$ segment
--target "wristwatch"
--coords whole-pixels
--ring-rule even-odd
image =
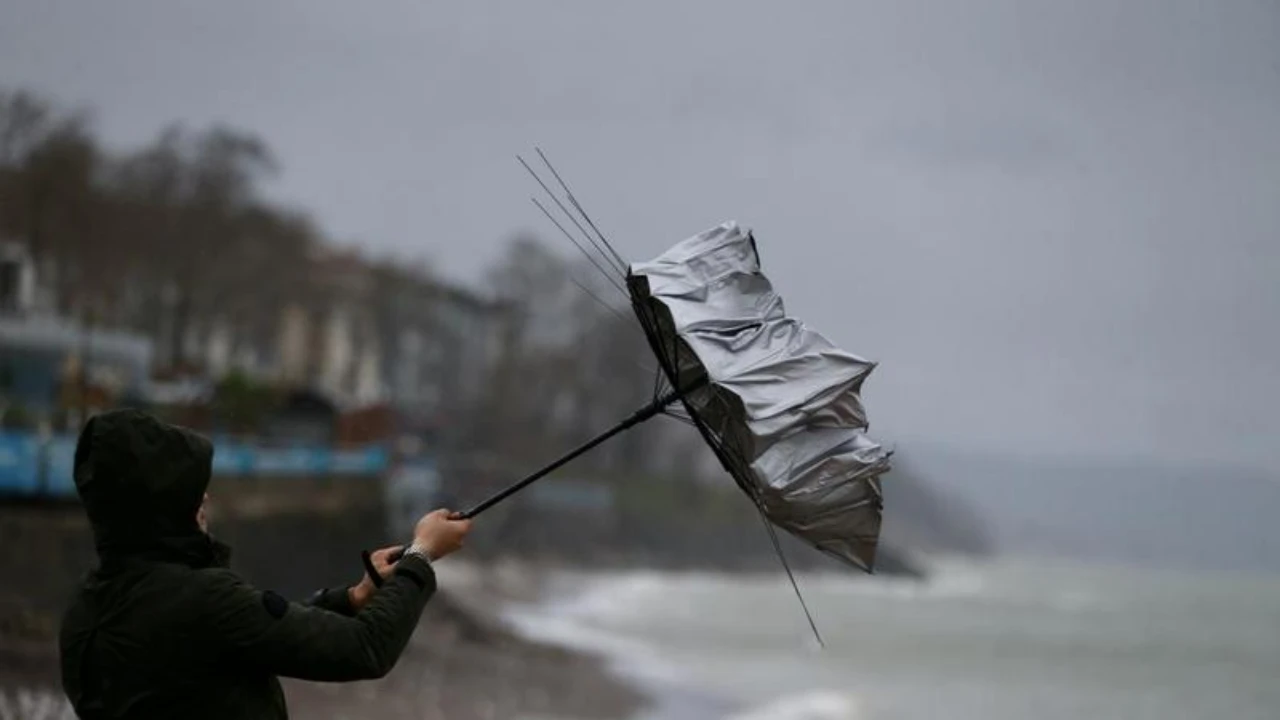
[[[415,542],[404,551],[404,555],[414,554],[430,565],[432,561],[430,554],[425,546],[415,541]]]

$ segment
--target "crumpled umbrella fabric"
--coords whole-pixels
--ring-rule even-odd
[[[634,308],[668,379],[676,388],[688,388],[681,397],[685,409],[728,471],[768,520],[826,553],[866,571],[872,572],[880,530],[883,501],[879,477],[889,470],[891,452],[866,435],[869,425],[860,392],[875,363],[839,349],[822,335],[786,313],[783,300],[763,273],[754,236],[730,221],[682,241],[651,261],[631,265],[627,280]]]

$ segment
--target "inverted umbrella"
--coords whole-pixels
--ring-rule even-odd
[[[777,548],[776,525],[830,556],[869,573],[873,571],[884,503],[878,476],[888,471],[891,452],[867,436],[868,422],[859,391],[876,364],[842,350],[786,312],[782,299],[762,271],[755,238],[730,221],[686,239],[651,261],[626,265],[543,156],[582,222],[570,212],[532,168],[525,166],[598,253],[596,258],[540,203],[533,201],[607,276],[606,266],[623,271],[630,305],[659,364],[661,378],[671,387],[629,417],[537,471],[458,515],[472,518],[622,432],[661,414],[685,416],[698,430],[737,485],[760,510]]]
[[[859,392],[875,364],[836,348],[823,336],[786,314],[783,301],[762,272],[754,237],[730,221],[686,240],[649,263],[633,265],[627,279],[633,306],[663,372],[675,388],[689,388],[677,397],[728,473],[769,520],[826,553],[869,572],[873,568],[881,521],[882,497],[878,477],[889,469],[889,452],[866,436],[867,420]]]
[[[629,265],[625,277],[630,303],[670,389],[623,421],[538,471],[460,514],[472,518],[621,432],[681,405],[729,474],[767,520],[827,554],[868,572],[873,572],[884,501],[878,477],[888,471],[891,452],[867,436],[868,422],[859,391],[876,364],[842,350],[786,312],[783,301],[762,271],[755,238],[730,221],[684,240],[649,262]],[[539,178],[541,184],[607,263],[622,261],[556,173],[568,200],[594,234],[594,238]],[[585,249],[539,204],[566,236]]]

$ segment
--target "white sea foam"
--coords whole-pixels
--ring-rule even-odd
[[[833,691],[816,691],[789,696],[733,715],[726,720],[858,720],[863,717],[857,699],[849,694]]]
[[[0,689],[0,720],[75,720],[75,714],[67,698],[60,693],[43,689],[18,688],[10,690]]]
[[[529,639],[555,644],[564,647],[605,656],[619,673],[639,681],[664,683],[673,681],[677,676],[672,666],[662,661],[656,648],[640,638],[610,630],[590,621],[595,614],[609,611],[608,597],[617,597],[612,585],[605,583],[596,592],[588,591],[575,600],[557,600],[530,606],[517,606],[504,612],[503,617],[517,632]]]

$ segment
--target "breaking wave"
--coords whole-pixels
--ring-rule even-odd
[[[846,619],[878,614],[899,619],[918,616],[929,622],[942,622],[953,613],[974,613],[976,618],[1000,617],[1005,608],[1021,618],[1043,618],[1018,631],[1028,636],[1057,632],[1057,618],[1110,611],[1115,602],[1096,581],[1049,568],[947,560],[936,562],[925,579],[857,576],[839,573],[797,574],[798,583],[814,610],[823,636],[837,643],[824,654],[815,652],[783,575],[690,572],[628,571],[562,576],[555,582],[548,602],[510,609],[506,615],[516,630],[530,638],[604,656],[619,675],[657,696],[692,692],[719,699],[717,715],[701,715],[698,720],[854,720],[869,716],[862,696],[849,693],[834,670],[854,648],[864,648],[868,638],[850,636]],[[920,627],[906,624],[903,632],[917,632]]]
[[[729,716],[726,720],[860,720],[863,716],[860,711],[856,698],[845,693],[830,691],[816,691],[785,697],[779,700]]]

